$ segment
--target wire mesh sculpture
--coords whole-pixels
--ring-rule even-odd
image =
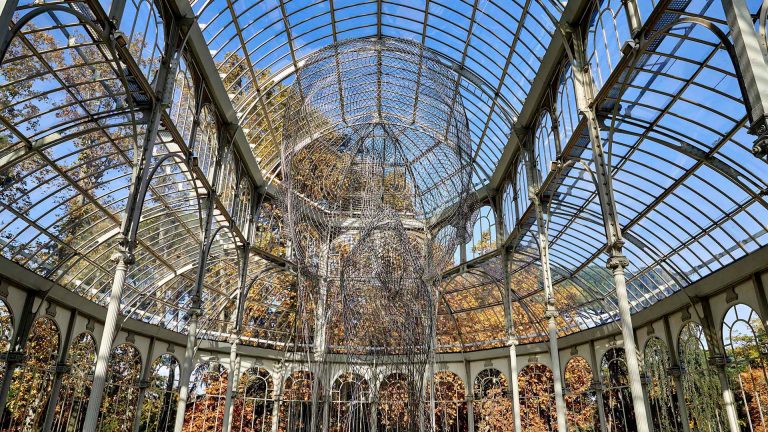
[[[375,387],[394,376],[402,382],[397,416],[370,413],[367,426],[342,426],[342,430],[372,430],[378,418],[396,418],[398,424],[379,425],[385,430],[431,430],[435,411],[425,406],[426,388],[435,369],[437,285],[442,271],[448,266],[458,245],[469,239],[469,229],[473,224],[472,147],[457,75],[422,45],[401,39],[351,39],[321,49],[304,62],[293,84],[284,109],[282,145],[282,202],[285,227],[299,274],[299,310],[293,351],[285,359],[304,358],[314,375],[313,389],[331,389],[334,377],[341,373],[359,374]],[[328,430],[330,393],[313,395],[312,430]],[[348,425],[361,423],[356,410],[355,418]],[[353,401],[363,396],[348,395]]]

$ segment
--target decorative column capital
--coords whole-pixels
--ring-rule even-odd
[[[622,254],[616,254],[609,257],[606,264],[607,268],[614,270],[621,268],[622,269],[626,268],[629,264],[628,258]]]
[[[116,251],[111,255],[110,259],[116,263],[122,262],[125,266],[131,265],[135,263],[135,257],[131,250],[129,246],[129,241],[126,239],[122,239],[119,243]]]
[[[71,370],[71,365],[65,362],[58,362],[52,367],[52,371],[54,374],[61,375],[69,373]]]
[[[203,314],[201,300],[198,296],[194,296],[192,300],[192,304],[188,312],[191,318],[198,318]]]
[[[682,366],[678,365],[672,365],[674,366],[670,366],[667,370],[667,374],[670,376],[675,379],[679,379],[682,375],[684,373],[684,369]]]
[[[652,378],[645,372],[641,372],[640,375],[640,380],[641,384],[645,387],[649,386],[652,382]]]
[[[596,379],[591,381],[590,386],[590,391],[594,392],[595,393],[602,392],[603,388],[602,382]]]
[[[519,342],[516,336],[508,336],[505,342],[507,347],[516,346],[520,343]]]
[[[13,365],[23,363],[26,357],[25,353],[22,351],[8,351],[0,354],[0,361],[3,361],[9,365]]]
[[[547,304],[547,307],[545,313],[545,318],[550,319],[555,319],[559,317],[559,313],[556,307],[553,302],[552,304],[551,302]]]

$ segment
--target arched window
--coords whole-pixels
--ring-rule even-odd
[[[183,431],[190,432],[213,430],[220,430],[222,426],[225,407],[225,398],[228,379],[228,373],[225,367],[219,363],[205,362],[198,365],[193,372],[190,379],[189,396],[185,410]]]
[[[601,375],[603,390],[603,401],[606,420],[606,427],[609,432],[624,432],[637,430],[629,385],[629,381],[624,349],[620,348],[611,348],[603,355],[601,363]]]
[[[519,215],[519,219],[528,208],[530,203],[528,179],[526,170],[527,156],[523,155],[518,157],[516,176],[517,204],[519,211]]]
[[[722,397],[718,378],[709,365],[709,349],[702,328],[698,323],[690,322],[684,326],[679,337],[679,359],[684,372],[682,376],[683,391],[687,408],[689,413],[689,422],[691,430],[710,432],[725,430],[725,412],[721,403]]]
[[[454,373],[449,371],[437,371],[434,376],[434,384],[435,393],[434,402],[436,431],[445,432],[456,432],[465,431],[467,427],[466,387],[462,379]],[[431,388],[427,387],[427,400],[431,402]]]
[[[723,326],[723,341],[728,355],[731,360],[728,366],[729,381],[736,399],[740,419],[747,424],[750,431],[759,431],[768,430],[767,420],[768,412],[768,385],[766,385],[766,371],[764,357],[767,340],[765,329],[758,314],[749,306],[742,304],[737,304],[729,309],[725,316]]]
[[[558,129],[561,147],[565,147],[579,123],[579,112],[577,103],[573,78],[573,72],[570,63],[566,63],[563,68],[560,77],[560,83],[558,89],[557,101]]]
[[[330,426],[333,431],[357,432],[370,431],[369,417],[370,411],[369,405],[370,395],[370,389],[367,381],[360,374],[347,372],[342,374],[335,380],[332,388],[331,399],[332,400]]]
[[[44,316],[36,319],[32,325],[24,351],[24,362],[14,370],[10,391],[10,395],[24,395],[24,397],[9,397],[2,424],[2,430],[15,431],[29,431],[39,429],[42,425],[43,417],[54,380],[54,373],[53,369],[56,364],[60,341],[58,327],[52,319]]]
[[[480,431],[495,432],[500,432],[507,431],[511,423],[513,411],[511,398],[507,394],[509,388],[509,384],[506,376],[497,369],[490,368],[482,370],[476,377],[474,383],[474,413],[476,430]]]
[[[554,381],[551,369],[543,364],[529,364],[521,369],[518,378],[520,393],[520,417],[523,430],[536,432],[555,431],[557,426],[554,396]]]
[[[221,170],[216,187],[221,201],[228,212],[232,214],[236,196],[237,181],[236,177],[237,171],[236,158],[236,154],[233,146],[224,147],[221,162]]]
[[[62,377],[62,385],[56,409],[56,413],[51,430],[59,432],[81,430],[84,419],[93,378],[96,360],[96,342],[91,332],[82,332],[72,342],[69,350],[68,359],[70,371]]]
[[[99,430],[121,432],[132,432],[133,423],[139,392],[138,382],[141,376],[142,362],[141,354],[136,347],[128,343],[124,343],[113,348],[110,356],[108,372],[108,383],[102,403]]]
[[[568,426],[569,430],[584,432],[599,430],[598,423],[596,398],[591,386],[592,380],[592,369],[586,359],[579,356],[575,356],[570,359],[566,365],[564,377],[565,383],[565,401],[566,405]]]
[[[504,225],[504,234],[505,236],[509,235],[516,225],[519,216],[516,204],[517,194],[517,190],[513,181],[508,181],[505,186],[502,200]]]
[[[475,223],[472,234],[472,242],[468,256],[474,258],[490,252],[496,248],[496,234],[495,215],[493,209],[489,204],[480,208],[477,221]]]
[[[557,146],[552,124],[552,117],[548,111],[543,111],[540,116],[536,132],[534,146],[535,166],[538,172],[536,181],[540,183],[546,179],[551,167],[551,162],[557,158],[558,152]]]
[[[250,221],[251,210],[252,202],[251,204],[253,186],[249,177],[245,173],[245,168],[241,167],[241,176],[238,187],[238,193],[233,214],[232,216],[241,232],[247,233]]]
[[[282,400],[280,404],[279,423],[278,428],[281,431],[292,432],[308,432],[311,428],[313,412],[312,402],[313,398],[313,373],[306,371],[298,371],[292,373],[285,381]],[[322,394],[322,390],[318,387],[318,394]],[[322,399],[318,396],[318,400]]]
[[[621,48],[624,42],[630,39],[625,3],[620,0],[601,1],[592,19],[587,39],[586,52],[593,78],[598,89],[603,85],[617,65],[621,56]]]
[[[651,410],[650,415],[655,430],[662,432],[676,432],[682,429],[679,418],[679,413],[677,407],[677,394],[674,384],[668,372],[671,366],[671,361],[666,344],[659,337],[651,337],[646,343],[644,351],[644,366],[650,380],[647,393]]]
[[[149,385],[145,392],[142,414],[142,421],[140,430],[148,432],[168,432],[173,430],[177,409],[180,373],[180,366],[178,361],[172,354],[164,353],[153,361]]]
[[[194,145],[194,151],[198,159],[198,166],[209,182],[213,182],[214,178],[214,170],[219,147],[218,128],[216,116],[213,108],[208,103],[202,107],[199,118],[199,124],[196,130],[196,139]]]
[[[257,367],[252,367],[243,373],[240,380],[237,397],[233,410],[232,431],[243,432],[268,432],[272,430],[272,413],[274,404],[273,393],[274,384],[271,375],[267,370]]]
[[[394,373],[387,376],[380,385],[379,394],[379,401],[377,413],[378,427],[380,432],[393,432],[407,430],[413,421],[409,418],[410,392],[408,379],[402,374]]]
[[[286,242],[283,236],[282,227],[282,214],[279,208],[273,203],[265,201],[259,211],[259,215],[254,232],[254,245],[266,251],[279,256],[284,256],[286,249]]]
[[[193,80],[189,69],[185,60],[182,58],[179,62],[178,68],[176,74],[172,102],[170,109],[170,115],[183,139],[186,143],[190,142],[191,129],[196,110],[196,99]]]
[[[129,50],[149,82],[152,83],[156,76],[163,53],[164,41],[164,32],[163,23],[152,1],[146,0],[129,0],[125,5],[119,29],[128,36],[129,44]]]

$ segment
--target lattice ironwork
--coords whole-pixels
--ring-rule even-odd
[[[435,325],[438,283],[457,246],[469,238],[473,208],[472,153],[468,124],[462,100],[457,93],[457,75],[421,45],[406,40],[383,38],[344,41],[321,50],[309,58],[298,73],[284,111],[282,151],[283,181],[282,200],[285,226],[300,275],[299,294],[301,313],[309,318],[301,323],[315,322],[315,330],[299,330],[295,333],[306,337],[293,345],[311,347],[318,361],[313,372],[319,381],[327,376],[326,355],[340,356],[356,373],[361,360],[383,365],[374,371],[383,377],[395,374],[403,378],[407,392],[402,420],[413,430],[424,426],[425,376],[436,351]]]

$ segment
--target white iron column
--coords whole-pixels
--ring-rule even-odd
[[[271,416],[271,432],[278,432],[280,409],[280,405],[282,398],[284,382],[287,375],[285,365],[280,364],[278,367],[275,374],[277,380],[274,385],[275,389],[273,397],[274,402],[273,404]]]
[[[474,405],[474,389],[469,361],[464,360],[467,393],[466,394],[467,411],[468,419],[468,432],[475,432]]]
[[[237,354],[237,350],[239,339],[237,336],[233,336],[230,340],[230,351],[229,362],[231,373],[229,381],[228,379],[225,397],[225,407],[222,432],[229,432],[231,428],[233,409],[233,403],[238,386],[240,374],[240,358]]]
[[[111,258],[117,262],[102,336],[100,340],[94,376],[83,426],[83,432],[95,432],[99,416],[107,375],[108,363],[116,331],[122,297],[128,266],[134,263],[134,250],[137,240],[137,234],[146,192],[152,171],[153,153],[162,114],[169,104],[169,95],[174,86],[175,71],[178,65],[180,53],[178,46],[181,36],[176,23],[172,22],[170,27],[173,37],[166,45],[166,49],[158,71],[156,94],[158,99],[153,101],[151,108],[147,110],[148,120],[148,127],[143,139],[139,157],[133,173],[121,227],[121,235],[117,249]]]
[[[84,432],[95,432],[101,407],[101,403],[107,378],[108,363],[116,330],[122,295],[128,264],[133,262],[133,258],[129,256],[122,250],[111,257],[116,261],[116,268],[106,318],[97,356],[97,360],[94,372],[94,377],[89,398],[88,406],[83,426]]]
[[[548,234],[546,216],[546,202],[543,206],[539,196],[540,176],[533,163],[534,155],[529,153],[525,163],[530,186],[529,197],[536,213],[539,249],[541,266],[541,275],[544,289],[549,345],[549,352],[553,375],[555,404],[558,430],[562,432],[567,431],[566,407],[564,398],[559,355],[557,320],[559,316],[556,308],[552,280],[548,249]]]
[[[519,394],[518,371],[516,349],[518,342],[515,335],[512,303],[513,299],[509,271],[509,253],[505,247],[502,251],[502,259],[504,280],[503,283],[503,294],[505,318],[505,323],[507,338],[509,365],[510,370],[509,387],[510,396],[512,403],[512,407],[515,432],[522,432],[521,423],[521,414]]]
[[[708,298],[703,298],[701,301],[703,315],[702,324],[703,331],[709,347],[709,364],[715,368],[720,382],[723,404],[730,432],[740,432],[739,421],[739,417],[735,402],[735,398],[731,389],[726,369],[728,359],[722,344],[721,333],[716,326],[711,309],[710,303]]]
[[[174,432],[182,432],[186,407],[189,396],[189,386],[192,370],[194,366],[194,359],[197,342],[197,335],[198,319],[202,312],[199,308],[199,301],[195,299],[196,305],[189,312],[190,317],[187,326],[188,334],[184,357],[180,372],[179,393],[174,428]]]
[[[586,118],[595,169],[596,192],[603,218],[609,256],[606,267],[612,269],[619,315],[619,323],[621,330],[628,372],[629,383],[638,432],[650,432],[650,423],[645,404],[640,371],[640,367],[632,323],[630,307],[627,290],[625,271],[630,262],[623,253],[624,242],[615,203],[610,169],[607,165],[595,109],[591,104],[594,99],[594,85],[589,65],[585,58],[584,49],[579,36],[571,33],[567,27],[564,31],[572,44],[572,51],[577,58],[573,59],[574,83],[578,107],[582,115]]]

